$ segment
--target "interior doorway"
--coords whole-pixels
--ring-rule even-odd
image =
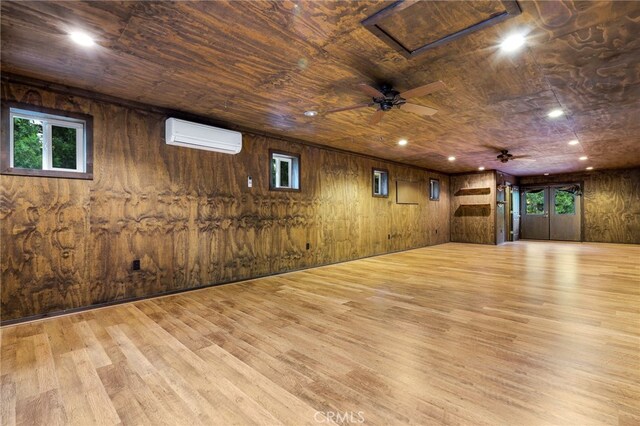
[[[501,190],[498,186],[497,198],[496,223],[497,228],[496,243],[500,244],[506,241],[516,241],[519,239],[520,221],[519,209],[520,205],[519,191],[518,187],[507,183]]]
[[[508,204],[510,207],[510,219],[511,223],[510,230],[510,241],[517,241],[520,236],[520,223],[521,219],[520,208],[520,196],[519,187],[515,186],[511,187],[509,202]]]
[[[522,188],[521,197],[521,238],[526,239],[573,241],[582,241],[582,201],[581,184],[569,184],[565,185],[554,185]]]
[[[520,234],[520,204],[519,187],[506,183],[502,188],[498,185],[497,192],[496,227],[496,244],[501,244],[507,241],[518,241]]]

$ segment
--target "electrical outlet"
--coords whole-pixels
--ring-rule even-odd
[[[310,244],[308,241],[306,244],[306,250],[309,250],[310,248]]]
[[[248,176],[247,183],[248,187],[251,188],[252,186],[252,177],[250,176]]]
[[[134,259],[132,263],[132,270],[137,271],[141,269],[140,259]]]

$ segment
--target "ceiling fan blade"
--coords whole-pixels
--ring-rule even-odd
[[[428,107],[409,103],[405,103],[399,108],[402,110],[414,113],[419,115],[426,116],[430,116],[436,114],[438,110]]]
[[[384,98],[385,96],[383,93],[373,87],[368,85],[364,83],[360,83],[358,86],[359,89],[366,94],[374,98]]]
[[[372,103],[363,103],[355,105],[344,107],[329,110],[324,113],[328,113],[326,114],[333,113],[343,111],[351,110],[361,108],[372,106],[374,103],[370,102]]]
[[[383,110],[377,110],[372,116],[369,122],[369,124],[374,125],[378,124],[381,120],[383,116],[384,112]]]
[[[426,85],[411,89],[400,94],[400,97],[407,99],[423,96],[446,88],[446,85],[442,81],[438,81]]]

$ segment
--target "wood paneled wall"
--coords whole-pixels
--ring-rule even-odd
[[[449,177],[415,168],[263,136],[245,133],[242,153],[233,156],[164,145],[164,115],[153,112],[30,87],[22,84],[2,82],[2,99],[89,114],[94,117],[94,181],[0,175],[1,256],[1,304],[3,321],[258,276],[449,241]],[[269,148],[301,154],[301,192],[273,192],[268,190]],[[396,205],[395,180],[419,181],[424,195],[418,205]],[[389,170],[389,198],[373,198],[371,184],[372,166]],[[429,177],[441,179],[441,201],[428,201],[427,185]],[[141,259],[141,271],[131,271],[132,260]],[[247,176],[253,177],[253,188],[247,188]]]
[[[451,241],[484,244],[496,244],[496,176],[494,170],[476,173],[450,176],[451,192]],[[475,194],[469,189],[487,189],[485,194]]]
[[[593,171],[581,173],[563,174],[547,176],[532,176],[519,178],[521,185],[584,182],[584,197],[583,201],[584,215],[584,237],[587,242],[628,243],[640,244],[640,168],[630,169]]]

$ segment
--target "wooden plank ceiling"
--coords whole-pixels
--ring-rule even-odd
[[[518,175],[580,171],[588,165],[597,168],[640,167],[640,2],[605,1],[597,2],[520,2],[522,14],[407,60],[361,25],[361,21],[390,4],[382,2],[285,1],[279,2],[22,2],[2,1],[2,71],[59,83],[159,106],[190,112],[262,131],[447,172],[473,171],[482,166]],[[359,83],[391,82],[400,91],[438,80],[444,81],[448,89],[414,100],[420,104],[440,109],[436,116],[424,117],[396,110],[387,113],[377,127],[368,125],[371,108],[325,115],[322,111],[369,100],[354,87]],[[486,6],[462,2],[434,3],[430,7],[438,19],[438,34],[450,26],[453,30]],[[507,56],[499,48],[500,40],[514,31],[527,32],[526,48]],[[95,36],[99,45],[87,50],[72,43],[67,34],[78,27]],[[508,148],[514,155],[528,155],[537,161],[500,163],[495,160],[497,148]],[[394,26],[409,22],[420,27],[425,18],[396,19]],[[554,108],[562,108],[567,114],[552,121],[546,114]],[[412,37],[412,28],[396,28],[397,33]],[[315,118],[303,116],[305,110],[321,111]],[[400,137],[410,140],[407,146],[397,146]],[[577,138],[581,143],[571,146],[567,142]],[[446,159],[451,154],[458,159],[452,163]],[[588,161],[577,160],[586,154]]]

